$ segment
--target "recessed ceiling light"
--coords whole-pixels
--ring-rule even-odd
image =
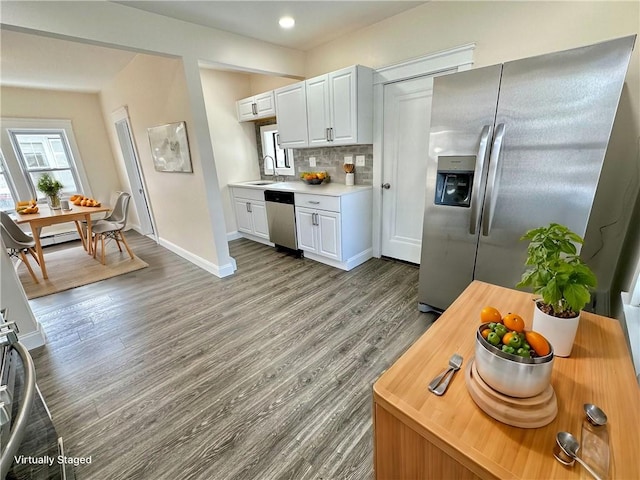
[[[295,21],[292,17],[286,16],[279,19],[279,25],[283,28],[287,29],[291,28],[295,25]]]

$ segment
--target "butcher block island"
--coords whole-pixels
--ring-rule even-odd
[[[474,357],[475,334],[480,322],[480,311],[485,306],[493,306],[503,313],[513,312],[521,315],[530,330],[533,310],[531,294],[474,281],[419,340],[391,367],[380,377],[373,387],[374,463],[376,478],[380,480],[399,479],[565,479],[592,478],[577,461],[573,467],[564,466],[554,459],[553,452],[558,431],[568,431],[580,440],[584,417],[583,405],[588,402],[599,406],[608,415],[608,428],[610,459],[608,479],[640,479],[640,433],[640,392],[622,330],[617,320],[583,312],[571,356],[567,358],[555,357],[551,381],[557,400],[557,415],[548,425],[538,428],[518,428],[499,422],[479,408],[470,395],[465,378],[465,370]],[[453,353],[461,354],[465,361],[442,397],[429,392],[427,385],[445,367]]]

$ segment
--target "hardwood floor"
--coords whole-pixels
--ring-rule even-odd
[[[348,273],[307,259],[297,259],[246,239],[231,241],[230,248],[239,268],[234,276],[218,279],[138,234],[126,235],[135,253],[149,264],[149,268],[29,302],[48,336],[48,345],[34,355],[38,382],[70,455],[91,457],[91,464],[77,467],[77,479],[372,479],[372,383],[430,326],[434,316],[417,312],[418,268],[385,259],[373,259]]]

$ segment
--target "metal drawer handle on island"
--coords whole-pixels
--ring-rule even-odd
[[[318,205],[321,203],[318,201],[308,201],[309,204]]]

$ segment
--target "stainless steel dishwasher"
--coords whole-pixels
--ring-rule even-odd
[[[268,223],[269,229],[270,241],[280,247],[284,247],[291,250],[298,251],[296,229],[294,199],[294,193],[268,190],[265,190],[264,194],[265,198]]]

